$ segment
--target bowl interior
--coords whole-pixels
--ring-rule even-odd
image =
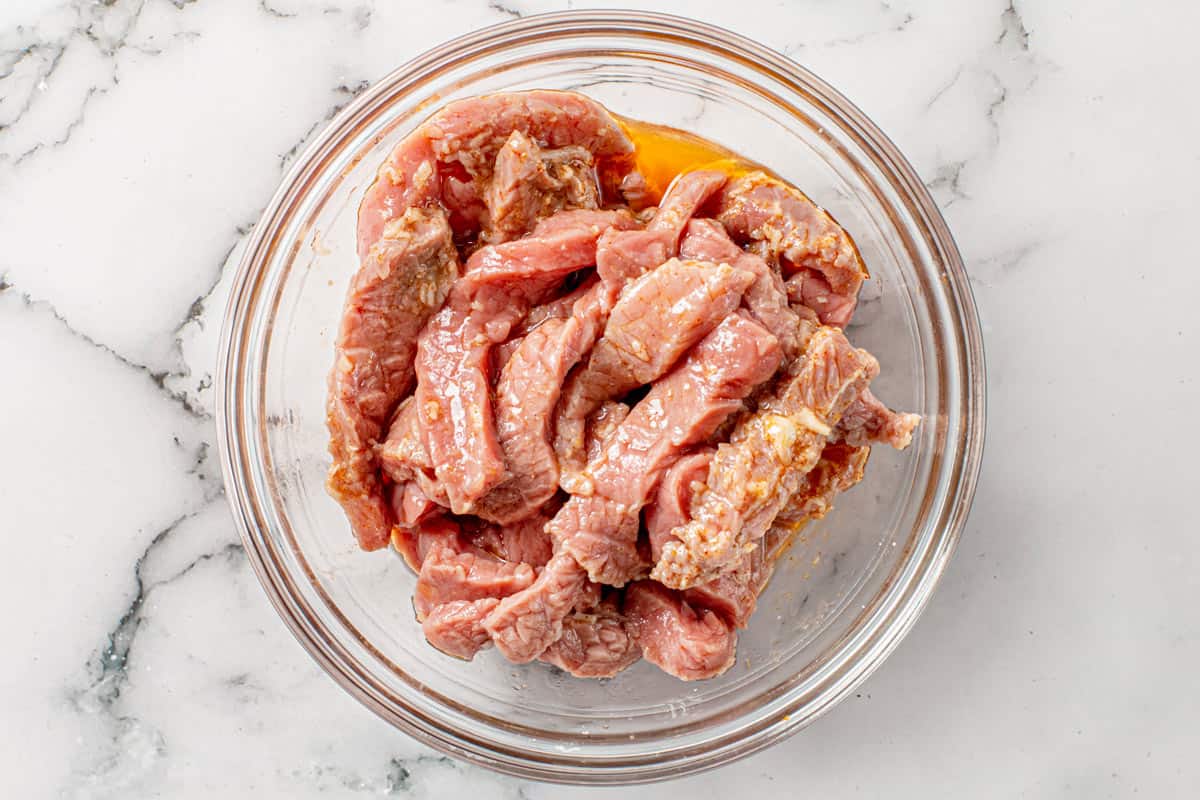
[[[783,711],[813,715],[831,699],[830,680],[844,691],[866,672],[845,673],[865,631],[895,611],[902,590],[920,581],[939,542],[938,518],[947,503],[950,477],[945,442],[960,439],[962,371],[949,296],[927,234],[853,127],[800,84],[770,77],[725,52],[699,52],[696,45],[630,31],[530,36],[493,51],[480,43],[388,79],[344,114],[300,166],[263,223],[271,228],[246,267],[257,275],[242,328],[247,341],[241,405],[258,539],[278,583],[286,583],[292,611],[338,665],[330,670],[385,715],[476,759],[526,759],[582,765],[661,764],[719,741],[733,743],[757,730],[795,727]],[[883,368],[874,391],[890,405],[925,415],[912,446],[902,453],[875,447],[863,483],[840,498],[830,516],[810,526],[785,558],[739,643],[736,667],[714,680],[684,684],[644,662],[608,681],[580,681],[542,663],[514,667],[489,650],[468,664],[442,655],[425,644],[410,604],[415,577],[393,553],[358,551],[340,509],[324,492],[327,435],[324,424],[326,378],[346,285],[355,268],[355,218],[360,197],[391,147],[438,106],[463,96],[535,87],[580,90],[622,115],[691,130],[772,168],[831,212],[855,238],[871,274],[849,335],[877,356]]]

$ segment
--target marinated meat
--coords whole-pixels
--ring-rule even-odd
[[[577,677],[592,678],[612,677],[640,659],[641,650],[624,617],[614,601],[607,601],[596,608],[572,613],[564,620],[562,636],[541,654],[540,658]]]
[[[728,176],[721,172],[712,170],[698,170],[682,174],[669,186],[657,211],[647,229],[668,234],[668,249],[673,254],[677,253],[679,241],[690,219],[727,184]]]
[[[572,146],[545,151],[521,131],[513,131],[496,158],[493,178],[484,196],[489,213],[488,226],[483,238],[490,242],[502,242],[514,239],[532,230],[536,222],[563,209],[596,209],[599,204],[599,188],[596,180],[594,159],[590,151],[582,147]]]
[[[612,232],[601,239],[597,254],[597,273],[607,288],[610,301],[614,301],[625,285],[678,253],[678,246],[685,226],[698,209],[721,189],[727,179],[722,173],[710,171],[695,171],[680,176],[667,191],[660,206],[644,231]]]
[[[401,527],[410,528],[418,524],[429,515],[436,512],[440,507],[436,502],[429,498],[416,482],[409,481],[404,483],[394,484],[392,488],[392,506],[397,518],[397,524]]]
[[[335,363],[329,379],[327,414],[332,464],[327,483],[330,492],[344,508],[362,549],[373,550],[388,544],[394,518],[383,492],[375,450],[387,419],[412,382],[417,333],[444,300],[458,273],[458,260],[446,216],[440,209],[412,209],[386,226],[351,283],[335,348]]]
[[[512,301],[502,292],[489,292],[477,300],[462,296],[454,297],[433,319],[420,336],[417,358],[418,385],[416,395],[419,422],[433,469],[439,484],[446,489],[448,506],[457,514],[471,513],[475,501],[504,478],[504,461],[496,435],[489,383],[489,359],[493,345],[505,339],[511,326],[525,309]]]
[[[584,613],[593,612],[599,607],[607,590],[610,594],[614,590],[608,590],[601,584],[589,580],[584,583],[583,589],[578,594],[573,608],[573,612]]]
[[[737,306],[742,294],[754,280],[753,274],[726,265],[671,259],[632,283],[625,291],[613,309],[603,334],[590,357],[584,374],[605,382],[609,394],[622,394],[632,388],[650,383],[665,373],[685,351],[728,316]]]
[[[376,179],[368,189],[359,209],[357,233],[357,253],[361,262],[366,262],[372,248],[381,238],[385,227],[411,210],[426,209],[430,212],[440,189],[437,171],[437,163],[430,141],[422,135],[405,138],[393,151],[378,171]]]
[[[550,439],[552,418],[565,375],[592,345],[599,333],[601,314],[597,287],[577,300],[574,314],[566,320],[550,319],[529,333],[504,368],[496,387],[496,430],[509,476],[477,502],[475,513],[484,519],[502,523],[515,521],[531,514],[556,492],[558,481],[558,464]]]
[[[391,543],[394,548],[414,571],[419,572],[426,557],[437,546],[444,545],[456,552],[462,550],[461,529],[459,524],[440,513],[432,513],[424,517],[418,522],[410,527],[395,526],[392,530]]]
[[[822,517],[831,509],[834,496],[851,488],[861,480],[869,452],[869,447],[853,447],[834,442],[825,446],[817,466],[805,476],[804,482],[780,512],[759,546],[742,555],[732,569],[707,582],[699,584],[683,592],[683,598],[693,606],[713,610],[732,626],[744,629],[755,609],[758,597],[770,580],[776,561],[786,549],[792,538],[808,521]]]
[[[505,367],[522,344],[525,334],[520,332],[519,328],[524,326],[519,326],[510,332],[511,338],[497,345],[493,348],[489,375],[492,382],[496,381],[502,373]]]
[[[614,304],[622,289],[631,281],[664,262],[674,254],[668,247],[669,234],[649,229],[629,231],[609,231],[599,239],[597,249],[597,274],[606,289],[606,299],[609,307]]]
[[[501,602],[498,598],[489,597],[473,601],[462,600],[445,603],[432,609],[422,622],[422,630],[429,644],[447,655],[469,661],[489,642],[490,637],[483,624],[486,617],[494,611]]]
[[[768,261],[778,265],[786,278],[805,269],[820,275],[828,286],[828,292],[812,291],[812,298],[821,300],[814,309],[823,324],[838,324],[837,319],[848,319],[863,281],[868,275],[853,241],[827,213],[796,189],[759,171],[730,180],[721,194],[717,219],[735,240],[744,245],[754,244]]]
[[[688,521],[694,497],[703,491],[715,448],[706,447],[696,452],[682,457],[666,470],[660,482],[654,502],[645,509],[644,520],[653,561],[657,563],[662,554],[662,549],[666,542],[671,540],[671,531]]]
[[[581,476],[586,451],[585,424],[589,415],[607,400],[618,397],[665,374],[680,356],[736,309],[746,288],[755,280],[753,274],[726,265],[672,259],[630,284],[614,307],[603,334],[583,367],[572,375],[564,389],[556,427],[555,451],[560,455],[561,485],[567,492],[579,492],[587,478]]]
[[[528,303],[542,302],[551,299],[546,293],[559,286],[570,273],[595,264],[597,253],[597,240],[608,230],[634,230],[639,224],[626,212],[604,210],[563,212],[538,224],[530,236],[502,244],[485,246],[470,255],[462,281],[454,290],[468,296],[473,296],[486,289],[504,290]]]
[[[416,400],[423,435],[436,477],[446,491],[450,509],[458,514],[473,513],[477,501],[505,478],[505,461],[497,436],[489,384],[489,360],[493,346],[504,341],[529,308],[569,274],[594,262],[596,241],[607,225],[633,225],[626,215],[601,212],[563,212],[574,215],[575,224],[535,230],[534,235],[508,243],[483,248],[470,258],[465,276],[455,284],[444,306],[429,322],[419,338],[416,362],[418,381]]]
[[[403,140],[383,164],[360,206],[358,222],[358,252],[364,259],[386,225],[412,207],[430,205],[441,199],[467,227],[477,226],[487,208],[481,198],[492,177],[498,153],[515,130],[543,147],[553,149],[578,146],[596,157],[618,158],[632,154],[633,145],[614,118],[599,104],[577,93],[538,90],[470,98],[447,105]]]
[[[515,332],[513,336],[523,336],[536,327],[549,319],[565,319],[571,316],[574,312],[575,303],[595,287],[599,281],[593,274],[571,292],[532,308]]]
[[[680,249],[681,255],[686,258],[728,264],[754,275],[754,281],[743,296],[743,302],[749,313],[779,340],[785,363],[789,363],[800,354],[812,331],[801,331],[802,320],[790,306],[788,296],[782,276],[758,256],[741,250],[729,237],[719,223],[712,220],[694,219],[688,225]]]
[[[670,587],[684,589],[716,577],[754,546],[815,464],[828,437],[844,411],[878,372],[878,364],[868,352],[854,348],[837,328],[823,327],[814,334],[797,370],[760,404],[758,411],[739,422],[728,443],[719,445],[710,468],[705,492],[689,521],[671,532],[676,541],[667,542],[650,577]]]
[[[385,474],[398,483],[415,479],[417,473],[432,469],[421,435],[418,413],[411,395],[397,407],[385,439],[376,449],[380,464]]]
[[[755,386],[773,374],[779,362],[778,342],[763,328],[751,320],[733,314],[706,336],[672,372],[657,382],[618,427],[596,461],[589,463],[586,471],[587,489],[572,496],[546,528],[562,552],[571,554],[594,581],[620,586],[645,570],[636,546],[640,511],[650,497],[663,471],[688,447],[704,440],[728,415],[741,408],[741,401]]]
[[[580,94],[560,91],[534,90],[525,92],[488,95],[451,103],[420,127],[432,142],[433,152],[441,162],[458,162],[474,177],[490,177],[498,152],[514,131],[519,131],[545,148],[581,147],[597,157],[630,155],[634,149],[632,143],[612,116],[598,103]]]
[[[806,476],[802,484],[783,507],[773,522],[771,531],[780,537],[789,536],[799,531],[807,522],[824,517],[832,508],[833,498],[856,485],[863,477],[870,450],[870,446],[858,446],[836,442],[825,445],[818,463]]]
[[[387,437],[377,450],[383,473],[399,487],[412,485],[419,489],[420,495],[441,507],[448,507],[449,503],[445,490],[437,480],[424,441],[414,396],[409,396],[399,406],[388,430]],[[403,516],[398,515],[398,520],[401,525],[411,526],[418,518],[412,518],[412,511],[406,511]],[[419,501],[419,496],[410,489],[403,489],[410,503]]]
[[[805,195],[718,146],[682,132],[615,118],[594,101],[571,92],[532,91],[479,97],[448,104],[403,139],[380,168],[358,211],[358,269],[348,294],[329,385],[330,492],[343,506],[362,548],[391,544],[418,576],[412,604],[431,646],[468,661],[490,643],[515,664],[539,659],[579,677],[610,678],[643,657],[683,681],[711,678],[734,664],[737,630],[746,627],[779,559],[803,525],[830,512],[836,496],[861,480],[872,444],[909,445],[918,417],[890,410],[868,388],[879,365],[841,332],[851,319],[866,270],[850,236]]]
[[[829,283],[821,273],[812,269],[802,269],[786,281],[786,291],[793,308],[800,306],[811,309],[822,324],[844,327],[852,317],[857,304],[857,295],[840,295],[832,290]]]
[[[635,634],[644,658],[669,674],[687,681],[705,679],[721,674],[735,662],[736,634],[720,616],[709,610],[692,608],[679,594],[653,581],[639,581],[627,587],[623,609],[629,626]]]
[[[459,550],[443,542],[437,542],[425,557],[421,566],[414,598],[414,607],[419,618],[423,618],[436,606],[455,600],[476,600],[488,597],[502,598],[529,587],[535,580],[534,568],[527,564],[503,562],[478,552]]]
[[[914,429],[921,419],[918,415],[893,411],[876,398],[868,388],[847,408],[834,431],[834,438],[853,446],[860,446],[883,442],[898,450],[905,449],[911,442]]]
[[[769,580],[774,568],[774,559],[768,557],[764,547],[759,546],[741,556],[730,570],[706,582],[698,584],[682,592],[682,598],[693,607],[711,610],[733,628],[745,628],[757,605],[757,599]]]
[[[627,417],[631,410],[629,406],[623,403],[615,401],[608,401],[601,405],[587,420],[586,447],[586,458],[589,462],[597,459],[606,443],[619,426]]]
[[[535,659],[561,636],[565,619],[579,601],[587,583],[587,575],[571,556],[561,553],[554,556],[531,586],[502,600],[484,621],[484,627],[501,653],[513,663],[526,663]]]
[[[551,538],[545,531],[545,525],[558,509],[551,503],[522,520],[504,525],[486,525],[474,541],[474,545],[507,561],[527,564],[534,567],[544,566],[552,556]]]
[[[495,348],[492,369],[493,381],[497,380],[504,367],[520,345],[523,338],[531,331],[548,320],[569,318],[572,314],[575,302],[583,296],[597,284],[598,280],[592,275],[573,291],[531,308],[524,318],[517,323],[510,334],[511,338]]]
[[[682,598],[695,608],[707,608],[717,613],[730,625],[736,628],[745,627],[755,607],[758,595],[765,586],[772,572],[774,557],[763,547],[757,547],[742,556],[730,570],[705,583],[701,583],[684,591]],[[681,459],[664,475],[654,504],[648,507],[645,518],[653,560],[657,562],[661,557],[663,545],[672,540],[671,531],[690,520],[692,506],[706,489],[705,483],[715,448],[706,448]]]

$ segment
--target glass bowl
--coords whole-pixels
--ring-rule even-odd
[[[799,730],[853,690],[896,645],[926,603],[953,549],[971,503],[983,446],[984,372],[980,332],[964,269],[946,225],[918,177],[887,138],[854,106],[815,76],[785,58],[730,32],[681,18],[633,12],[576,12],[525,18],[467,35],[420,55],[372,87],[341,112],[295,164],[255,229],[238,273],[225,319],[217,393],[219,441],[228,494],[253,566],[281,617],[324,670],[365,705],[398,728],[442,751],[521,777],[564,782],[625,783],[682,775],[741,757]],[[623,116],[689,129],[772,168],[821,203],[853,235],[872,274],[849,334],[883,364],[874,391],[892,405],[925,417],[909,450],[874,449],[864,483],[840,498],[833,513],[808,529],[780,566],[739,646],[737,664],[718,679],[684,684],[644,662],[607,681],[580,681],[542,663],[513,667],[490,649],[468,664],[446,657],[425,643],[409,603],[415,578],[395,554],[359,552],[344,517],[322,487],[328,463],[324,403],[335,333],[348,280],[355,269],[355,216],[362,195],[390,148],[436,108],[459,97],[535,87],[584,91]]]

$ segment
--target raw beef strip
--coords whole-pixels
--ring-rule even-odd
[[[510,331],[510,338],[494,347],[491,360],[489,378],[493,383],[498,380],[505,367],[522,344],[525,334],[520,332],[520,323]]]
[[[418,618],[423,618],[436,606],[455,600],[476,600],[488,597],[502,598],[529,587],[535,580],[535,568],[523,563],[502,562],[484,554],[467,550],[460,551],[440,541],[427,554],[421,566],[413,599]]]
[[[397,523],[400,527],[410,528],[418,524],[430,514],[436,512],[441,507],[427,496],[414,480],[392,485],[392,507],[396,515]]]
[[[590,356],[584,376],[594,376],[593,382],[603,383],[608,396],[624,394],[630,389],[650,383],[665,373],[683,353],[730,314],[737,306],[742,294],[754,280],[754,274],[725,265],[672,259],[630,284],[613,308],[603,335]]]
[[[661,558],[663,544],[671,540],[672,530],[688,521],[694,496],[703,491],[715,448],[705,447],[697,452],[684,456],[674,463],[663,475],[654,502],[647,506],[644,515],[652,557],[655,564]]]
[[[814,308],[823,324],[838,324],[838,320],[848,320],[863,281],[868,275],[855,245],[843,229],[822,209],[796,189],[760,171],[731,180],[720,196],[718,219],[740,244],[756,244],[767,260],[777,262],[786,277],[804,270],[812,270],[821,275],[828,287],[827,292],[814,288],[811,296],[818,305]]]
[[[391,541],[394,548],[414,571],[419,573],[424,560],[435,547],[444,545],[457,552],[463,549],[460,533],[460,525],[455,521],[447,518],[438,512],[427,516],[411,527],[393,527]]]
[[[473,513],[475,501],[504,478],[504,462],[495,430],[488,377],[491,346],[505,339],[511,326],[528,307],[499,292],[489,292],[477,299],[451,296],[450,302],[432,319],[420,336],[417,358],[418,383],[416,401],[423,436],[437,480],[446,490],[449,507],[457,514]]]
[[[760,403],[759,409],[739,422],[728,443],[719,446],[709,471],[706,490],[690,521],[671,532],[676,540],[663,545],[663,554],[650,576],[671,588],[685,589],[718,576],[757,542],[818,460],[827,438],[847,407],[878,372],[878,363],[867,351],[854,349],[838,329],[824,326],[814,334],[805,353],[791,375]]]
[[[672,540],[671,532],[674,528],[687,522],[691,515],[692,506],[705,490],[705,482],[715,449],[706,448],[681,459],[663,476],[654,504],[647,507],[645,517],[653,561],[659,561],[664,543]],[[712,609],[733,627],[744,627],[754,610],[757,597],[771,575],[773,557],[767,557],[761,546],[744,555],[730,571],[712,580],[686,590],[682,598],[695,607]]]
[[[573,216],[574,226],[557,226],[516,241],[482,248],[471,257],[465,276],[455,284],[444,307],[430,320],[419,337],[416,364],[418,379],[416,402],[427,450],[439,482],[445,487],[450,508],[457,514],[473,513],[475,502],[505,478],[504,459],[496,433],[488,379],[492,346],[506,340],[515,324],[540,300],[570,273],[594,263],[596,243],[606,224],[633,225],[629,216],[606,212],[580,212],[557,214]]]
[[[786,281],[786,290],[793,307],[800,305],[813,310],[821,324],[843,327],[848,324],[852,317],[857,305],[857,295],[841,295],[834,293],[825,277],[819,272],[812,269],[802,269]]]
[[[396,483],[414,479],[418,472],[431,467],[420,433],[419,420],[414,400],[411,395],[400,403],[394,415],[385,439],[377,448],[378,456],[382,469]]]
[[[580,493],[586,448],[586,419],[606,400],[618,397],[639,386],[648,384],[667,372],[680,356],[736,309],[746,288],[754,281],[754,274],[725,265],[672,259],[631,283],[613,308],[603,334],[583,366],[572,375],[563,390],[555,427],[555,450],[558,455],[562,488],[571,493]]]
[[[411,207],[430,205],[440,199],[468,223],[478,224],[486,212],[481,189],[489,184],[499,151],[514,131],[518,131],[545,148],[581,147],[596,157],[620,158],[632,153],[633,145],[614,118],[596,102],[576,93],[539,90],[471,98],[448,104],[397,145],[368,189],[359,210],[358,241],[360,258],[364,258],[387,224]]]
[[[662,232],[646,230],[629,231],[609,231],[599,239],[597,251],[597,274],[606,288],[606,295],[609,307],[615,302],[621,291],[627,283],[666,261],[673,255]]]
[[[514,332],[513,336],[523,336],[544,322],[551,319],[566,319],[574,313],[574,306],[576,302],[590,291],[598,283],[598,279],[593,274],[576,288],[568,293],[534,307],[530,311]]]
[[[536,658],[561,636],[564,620],[579,601],[587,583],[587,575],[569,555],[559,553],[554,556],[530,587],[502,600],[484,621],[484,626],[503,655],[514,663],[526,663]]]
[[[638,224],[627,212],[603,210],[562,212],[538,224],[531,236],[497,245],[486,246],[473,253],[467,263],[461,286],[455,286],[455,291],[473,294],[487,287],[506,289],[529,302],[542,302],[547,291],[556,288],[568,274],[596,263],[597,240],[608,229],[631,230]]]
[[[633,145],[614,118],[598,103],[578,93],[546,90],[535,90],[476,97],[450,103],[419,128],[432,142],[433,151],[440,161],[461,163],[472,176],[490,176],[499,151],[514,131],[519,131],[545,148],[582,147],[594,155],[614,157],[633,153]]]
[[[809,521],[823,517],[832,509],[832,498],[857,484],[862,479],[870,451],[870,446],[855,446],[835,441],[825,446],[818,464],[805,476],[805,480],[781,510],[772,524],[771,532],[781,536],[792,536]]]
[[[759,546],[741,556],[730,570],[705,583],[701,583],[684,591],[681,597],[693,607],[711,610],[721,616],[732,628],[745,628],[755,609],[757,599],[769,580],[774,568],[774,561],[763,546]]]
[[[575,313],[566,320],[551,319],[529,333],[501,373],[495,392],[497,437],[503,453],[508,477],[477,502],[474,512],[480,517],[495,522],[510,522],[529,516],[557,491],[559,471],[554,449],[550,442],[553,414],[565,376],[597,339],[602,321],[598,286],[577,301]]]
[[[551,503],[531,516],[516,522],[505,525],[486,525],[473,542],[476,546],[507,561],[529,564],[534,567],[544,566],[552,556],[552,549],[550,537],[544,530],[546,524],[557,510],[556,503]]]
[[[640,230],[642,223],[625,208],[595,210],[581,209],[563,211],[538,222],[533,231],[534,237],[545,237],[558,232],[569,230],[588,229],[598,237],[612,227],[620,231]]]
[[[360,205],[357,223],[357,251],[360,261],[366,262],[371,249],[380,239],[386,226],[410,210],[434,205],[440,191],[436,159],[429,141],[424,136],[414,135],[403,139],[379,169],[375,180],[368,188]]]
[[[599,204],[599,188],[596,180],[594,158],[586,148],[572,146],[551,150],[543,150],[531,139],[519,131],[513,131],[497,156],[493,178],[484,196],[489,213],[488,228],[482,237],[489,242],[501,242],[517,238],[529,232],[537,221],[565,209],[596,209]]]
[[[434,608],[422,622],[422,630],[429,644],[447,655],[470,661],[489,641],[490,637],[483,623],[486,617],[495,610],[501,601],[497,598],[489,597],[473,601],[462,600],[445,603]]]
[[[728,178],[722,173],[711,171],[696,171],[679,176],[668,189],[658,209],[644,231],[612,232],[601,239],[597,254],[597,273],[607,288],[609,300],[614,301],[627,283],[677,254],[680,239],[687,222],[705,202],[719,191]]]
[[[593,609],[574,612],[564,620],[562,635],[539,657],[577,677],[596,678],[612,677],[637,661],[641,656],[640,649],[616,603],[610,600]]]
[[[653,581],[639,581],[630,585],[626,591],[623,608],[630,627],[635,633],[644,658],[675,677],[689,681],[713,677],[726,671],[735,662],[736,634],[720,616],[708,610],[692,608],[679,594]]]
[[[650,498],[661,475],[687,447],[704,440],[730,414],[741,408],[741,401],[757,384],[773,375],[780,359],[777,341],[757,323],[736,314],[729,317],[699,343],[671,373],[659,380],[616,430],[596,461],[587,466],[587,492],[571,497],[547,527],[560,552],[570,553],[594,581],[621,586],[645,568],[637,547],[639,512]]]
[[[848,407],[835,428],[833,438],[854,446],[868,445],[874,443],[885,443],[899,450],[906,448],[911,442],[914,429],[920,421],[920,415],[895,412],[878,400],[868,388]]]
[[[834,496],[852,487],[861,480],[869,452],[869,447],[851,447],[837,442],[825,446],[817,466],[806,475],[802,484],[776,518],[759,546],[744,554],[732,569],[705,583],[699,584],[684,591],[683,598],[693,606],[713,610],[735,627],[745,628],[754,611],[759,596],[768,583],[778,558],[785,552],[795,534],[810,520],[822,517],[831,510]]]
[[[381,239],[375,244],[351,283],[335,348],[335,363],[330,375],[327,414],[332,462],[327,484],[331,494],[343,506],[362,549],[373,550],[387,545],[394,517],[383,495],[375,447],[383,432],[383,426],[412,381],[417,333],[445,298],[458,273],[458,261],[445,213],[437,209],[410,209],[385,227]]]
[[[623,403],[615,401],[610,401],[601,405],[587,420],[587,436],[586,457],[589,462],[598,458],[602,449],[610,437],[627,417],[631,410],[629,406]]]
[[[593,273],[573,290],[531,308],[524,318],[515,325],[510,334],[511,338],[495,348],[493,362],[493,381],[497,380],[504,366],[521,344],[521,339],[531,331],[546,321],[553,319],[566,319],[572,315],[575,302],[585,295],[599,282]]]
[[[753,274],[756,278],[741,300],[753,317],[766,327],[779,340],[785,363],[789,363],[801,352],[807,336],[800,335],[801,320],[789,305],[786,289],[781,275],[758,256],[744,251],[731,240],[719,223],[705,219],[693,219],[688,224],[685,236],[680,246],[680,254],[686,258],[728,264]]]
[[[438,165],[440,184],[440,201],[447,211],[457,244],[470,246],[473,239],[477,243],[479,238],[477,233],[485,227],[488,221],[489,213],[477,181],[470,176],[460,163]]]
[[[573,611],[583,613],[593,611],[600,605],[605,593],[605,587],[595,582],[589,580],[584,583],[583,588],[576,597],[576,601],[573,607]]]
[[[679,241],[689,221],[705,203],[716,195],[727,183],[728,177],[725,173],[713,170],[699,170],[678,175],[667,189],[656,213],[647,228],[669,234],[669,247],[672,253],[678,252]]]
[[[422,496],[442,507],[450,506],[445,489],[437,480],[424,442],[414,395],[403,400],[396,412],[386,437],[376,450],[384,473],[398,486],[415,485]],[[401,525],[410,525],[416,521],[410,510],[397,516]],[[411,508],[419,508],[419,495],[406,489],[405,496],[407,502],[416,504]]]

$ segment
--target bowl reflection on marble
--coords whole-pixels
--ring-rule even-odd
[[[219,435],[228,493],[249,554],[268,595],[301,643],[338,683],[393,725],[441,750],[510,773],[547,780],[616,783],[658,779],[710,767],[753,752],[806,725],[859,684],[897,644],[926,603],[952,551],[970,505],[983,445],[983,364],[979,329],[964,270],[945,224],[918,178],[897,150],[863,114],[819,79],[778,54],[728,32],[679,18],[626,12],[583,12],[527,18],[467,35],[416,58],[368,90],[340,114],[298,160],[254,231],[235,283],[223,331],[218,392]],[[575,680],[541,662],[515,667],[490,650],[468,663],[446,657],[425,643],[409,602],[416,579],[395,554],[360,552],[338,505],[326,493],[325,389],[344,292],[355,267],[355,210],[377,167],[394,144],[441,104],[469,95],[537,87],[582,90],[620,115],[692,130],[767,165],[818,201],[853,235],[872,274],[849,333],[884,365],[875,390],[895,406],[925,417],[909,450],[874,449],[865,482],[839,499],[835,512],[808,529],[783,561],[739,645],[737,665],[716,679],[684,684],[644,662],[607,681]]]

